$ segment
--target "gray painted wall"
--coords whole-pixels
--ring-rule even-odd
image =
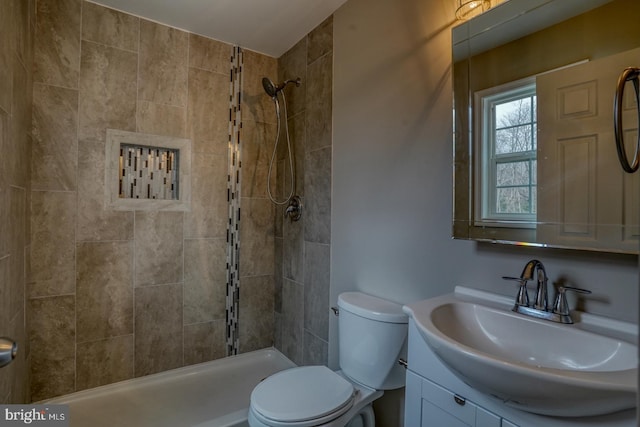
[[[331,304],[335,306],[339,292],[356,289],[403,303],[451,292],[456,285],[465,285],[515,297],[514,283],[500,280],[501,275],[519,275],[525,263],[532,258],[541,259],[552,281],[563,275],[579,287],[588,288],[594,292],[584,305],[587,311],[635,322],[638,314],[638,287],[637,258],[632,256],[493,245],[451,239],[452,197],[452,115],[450,33],[454,20],[454,1],[430,0],[349,0],[334,16],[333,188],[332,195]],[[329,350],[331,367],[337,367],[337,319],[331,315]]]

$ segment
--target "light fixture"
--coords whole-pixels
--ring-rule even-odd
[[[460,20],[466,20],[474,17],[488,10],[491,6],[491,0],[456,0],[458,6],[456,10],[456,18]]]

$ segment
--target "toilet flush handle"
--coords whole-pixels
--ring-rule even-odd
[[[335,316],[339,316],[339,308],[335,307],[331,307],[331,310]]]

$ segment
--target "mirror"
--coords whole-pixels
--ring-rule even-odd
[[[454,102],[454,204],[453,237],[493,242],[638,254],[640,231],[640,174],[625,174],[618,160],[613,133],[613,102],[617,79],[626,66],[640,66],[640,3],[636,0],[509,0],[454,28],[452,33]],[[628,83],[624,92],[623,127],[627,156],[632,158],[638,133],[638,116],[633,85]]]

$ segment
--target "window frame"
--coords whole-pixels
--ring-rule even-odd
[[[534,161],[537,166],[537,142],[536,149],[515,153],[510,153],[493,156],[495,144],[495,105],[514,100],[535,96],[536,86],[536,77],[530,77],[479,91],[474,94],[474,143],[475,161],[474,169],[475,173],[474,200],[474,226],[483,226],[518,228],[535,228],[537,219],[536,213],[497,213],[497,164],[518,161]],[[529,123],[533,126],[534,137],[537,130],[537,118]],[[535,184],[530,181],[528,186],[530,190],[537,188],[537,177]],[[534,170],[530,168],[530,177]]]

